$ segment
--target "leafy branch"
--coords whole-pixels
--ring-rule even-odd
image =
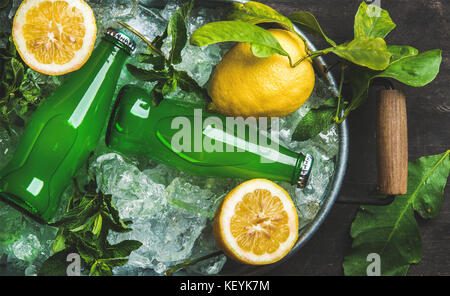
[[[310,110],[300,122],[299,127],[309,123],[309,117],[322,118],[320,130],[325,130],[332,122],[342,123],[352,111],[360,107],[367,100],[370,86],[375,78],[391,78],[410,86],[417,87],[425,86],[434,80],[439,72],[440,65],[442,61],[442,50],[432,50],[421,53],[416,49],[410,46],[386,45],[384,39],[396,26],[386,10],[376,7],[380,11],[379,16],[373,16],[368,14],[375,6],[362,2],[355,16],[354,29],[354,40],[344,44],[344,46],[340,45],[313,53],[310,55],[333,53],[342,58],[342,63],[347,67],[341,70],[341,78],[346,71],[352,91],[351,101],[343,107],[339,104],[334,118],[326,123],[327,118],[321,110],[330,107],[326,104],[319,108]],[[301,28],[306,29],[321,36],[326,40],[330,40],[321,30],[317,29],[318,23],[310,13],[293,13],[290,18],[298,24],[302,24]],[[309,129],[303,128],[304,135],[297,134],[293,136],[293,140],[304,140],[315,136],[320,133],[319,129]],[[342,87],[337,94],[340,102],[342,94]]]
[[[173,91],[178,87],[184,91],[193,93],[207,101],[209,100],[206,90],[199,85],[187,72],[178,70],[174,66],[182,62],[182,51],[186,45],[188,37],[187,36],[186,20],[190,13],[195,2],[192,0],[183,5],[174,13],[162,35],[158,36],[152,41],[150,41],[132,27],[122,22],[120,24],[141,38],[147,45],[147,50],[139,55],[138,61],[143,64],[150,64],[154,66],[149,70],[130,64],[126,65],[128,70],[133,76],[142,81],[153,82],[157,82],[152,91],[152,94],[158,104],[164,97],[164,96]],[[169,37],[171,38],[171,49],[167,58],[161,49],[164,40]]]
[[[102,275],[112,275],[112,270],[114,267],[121,266],[127,263],[129,254],[140,247],[143,243],[133,240],[125,240],[117,244],[111,245],[106,238],[111,231],[121,233],[132,231],[128,226],[132,222],[122,220],[117,209],[111,199],[111,195],[105,195],[101,192],[97,192],[97,185],[94,176],[81,192],[75,179],[75,192],[69,201],[66,212],[57,221],[48,225],[58,227],[57,235],[52,247],[53,255],[44,262],[39,270],[38,275],[66,275],[66,259],[68,254],[73,253],[79,254],[84,268],[89,270],[89,275],[95,276]]]
[[[4,127],[10,134],[11,116],[16,115],[23,119],[24,117],[30,107],[38,104],[41,100],[41,91],[39,86],[32,76],[26,71],[28,68],[22,61],[18,55],[11,36],[10,36],[4,48],[0,48],[0,125]]]
[[[363,0],[355,16],[353,40],[339,44],[328,37],[313,14],[305,11],[292,12],[288,17],[284,16],[266,5],[253,1],[249,1],[243,4],[239,3],[233,3],[227,21],[209,23],[198,29],[192,35],[190,41],[194,45],[203,46],[215,43],[230,41],[250,43],[252,52],[257,57],[264,58],[276,54],[287,56],[293,68],[305,60],[329,54],[333,54],[339,57],[342,65],[342,74],[349,78],[352,89],[352,97],[349,103],[343,102],[341,86],[337,96],[338,104],[334,104],[336,116],[329,116],[332,107],[329,101],[319,108],[311,109],[305,117],[299,122],[298,132],[294,134],[293,140],[305,140],[315,136],[333,123],[342,123],[352,111],[361,106],[366,100],[368,96],[368,90],[373,79],[382,77],[395,79],[407,85],[418,87],[426,85],[432,81],[437,76],[442,59],[442,54],[440,50],[432,50],[419,54],[418,50],[409,46],[388,45],[384,39],[396,26],[387,11],[376,6],[366,4]],[[294,62],[277,41],[269,32],[258,25],[265,23],[275,23],[292,32],[296,33],[293,26],[295,23],[304,33],[310,33],[320,36],[331,46],[327,48],[308,52],[308,55]],[[301,127],[312,123],[311,118],[319,119],[321,126],[313,128]],[[369,11],[376,11],[380,14],[374,15]]]

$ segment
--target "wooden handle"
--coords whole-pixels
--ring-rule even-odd
[[[407,124],[406,103],[404,94],[400,91],[396,90],[382,90],[377,105],[377,151],[378,173],[378,180],[379,190],[381,194],[393,195],[406,194],[407,190],[408,164],[408,149]]]

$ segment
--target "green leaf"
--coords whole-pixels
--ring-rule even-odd
[[[366,275],[366,270],[369,263],[365,260],[370,253],[377,253],[381,260],[381,275],[405,275],[411,264],[420,262],[422,255],[422,247],[420,235],[414,212],[418,212],[422,217],[429,218],[437,216],[442,206],[443,193],[450,171],[450,150],[440,155],[425,156],[409,163],[408,174],[408,194],[397,196],[391,204],[386,206],[362,206],[352,224],[351,235],[354,239],[350,253],[344,259],[343,267],[345,275]]]
[[[73,208],[69,211],[65,213],[56,221],[48,224],[51,226],[58,227],[66,227],[69,229],[75,229],[79,227],[83,227],[86,222],[91,218],[93,214],[97,213],[99,209],[99,204],[97,199],[93,198],[83,198],[80,204]]]
[[[177,87],[177,81],[175,77],[172,77],[174,78],[168,80],[163,86],[162,91],[162,95],[164,96],[175,91]]]
[[[155,82],[158,81],[165,81],[170,78],[170,77],[167,72],[168,71],[147,70],[140,68],[130,64],[126,65],[128,71],[136,78],[143,81]]]
[[[437,217],[441,211],[443,200],[443,195],[444,191],[450,171],[450,150],[445,153],[439,155],[435,155],[419,158],[409,166],[408,173],[408,193],[412,198],[414,210],[418,212],[421,217],[428,219]]]
[[[66,276],[67,274],[67,268],[69,263],[67,261],[67,256],[75,251],[71,250],[66,250],[57,253],[48,258],[41,266],[38,272],[37,273],[38,276]]]
[[[98,261],[107,265],[112,268],[113,267],[117,267],[125,265],[128,261],[128,259],[120,258],[108,258],[106,259],[99,259]]]
[[[352,90],[352,99],[347,109],[351,111],[356,109],[362,105],[367,100],[370,84],[376,72],[366,68],[354,66],[350,68],[349,72],[350,82]]]
[[[130,232],[132,229],[127,226],[127,221],[123,221],[120,219],[119,221],[121,222],[116,222],[112,220],[111,215],[108,215],[108,213],[102,213],[102,224],[109,229],[115,232],[122,233]]]
[[[165,63],[165,58],[161,56],[158,55],[156,56],[149,54],[140,54],[138,57],[138,62],[141,63],[153,64],[153,69],[156,70],[160,71],[164,69]]]
[[[120,218],[119,212],[115,205],[113,204],[111,195],[103,195],[103,200],[105,205],[108,212],[103,211],[103,218],[108,218],[111,222],[110,228],[111,226],[115,232],[127,232],[131,230],[132,229],[128,228],[127,223]],[[112,219],[108,217],[108,216],[112,217]],[[109,211],[109,215],[108,214]]]
[[[22,82],[24,78],[24,68],[23,64],[16,59],[14,58],[13,57],[10,61],[11,64],[12,76],[13,79],[11,84],[10,85],[11,89],[15,90],[14,91],[18,89]]]
[[[174,14],[170,20],[167,27],[167,34],[172,37],[172,47],[169,55],[169,59],[172,64],[178,64],[182,62],[181,53],[186,44],[187,40],[187,32],[185,20],[189,14],[192,9],[193,5],[193,1],[189,1],[191,2],[184,3]]]
[[[387,49],[387,46],[384,40],[380,38],[360,38],[352,40],[348,43],[340,45],[334,48],[331,48],[325,51],[332,52],[342,58],[351,62],[355,64],[375,70],[384,70],[389,66],[391,55]]]
[[[65,243],[66,239],[64,233],[62,232],[58,232],[58,234],[54,241],[52,245],[52,251],[53,253],[57,253],[67,248]]]
[[[286,29],[294,31],[293,25],[291,21],[286,17],[282,15],[275,10],[268,6],[254,1],[247,1],[249,2],[241,3],[233,2],[231,10],[228,16],[228,20],[248,22],[252,24],[269,23],[277,23],[281,25]]]
[[[298,12],[293,12],[289,17],[289,19],[297,25],[302,31],[313,34],[323,37],[326,41],[334,47],[337,44],[327,36],[323,31],[317,20],[314,15],[308,12],[304,11],[296,11]]]
[[[439,71],[442,60],[442,50],[431,50],[417,55],[400,59],[390,64],[388,68],[374,77],[387,77],[395,79],[405,84],[416,87],[421,87],[426,85],[435,79]]]
[[[196,94],[201,98],[205,100],[209,100],[209,97],[205,89],[200,86],[187,72],[183,71],[175,71],[173,75],[177,82],[177,86],[184,91],[188,92],[192,92]]]
[[[92,266],[91,267],[89,274],[91,276],[112,276],[112,270],[110,266],[104,262],[96,260]]]
[[[346,117],[349,112],[358,108],[366,101],[371,81],[376,78],[394,78],[405,84],[417,87],[423,86],[433,81],[439,72],[439,68],[442,60],[441,51],[437,50],[430,51],[417,55],[417,50],[408,46],[392,46],[388,48],[393,55],[393,62],[383,71],[374,71],[366,68],[354,66],[350,68],[350,82],[352,89],[352,99],[350,105],[346,108]]]
[[[372,4],[368,5],[363,1],[360,6],[357,12],[355,17],[354,28],[354,37],[355,39],[367,37],[374,38],[385,38],[396,26],[392,19],[387,11],[377,6]]]
[[[322,105],[316,108],[309,110],[305,116],[301,119],[292,136],[292,140],[299,141],[305,141],[316,136],[332,124],[334,116],[335,116],[337,103],[336,98],[331,98]]]
[[[204,46],[217,43],[231,41],[249,43],[252,47],[252,51],[257,57],[264,58],[277,54],[288,56],[288,54],[281,46],[273,35],[264,29],[252,24],[240,21],[220,21],[206,24],[195,31],[192,35],[190,40],[191,44],[198,46]]]
[[[134,240],[124,240],[117,244],[111,246],[106,249],[108,256],[109,254],[108,258],[121,258],[128,257],[131,253],[131,252],[136,250],[140,248],[142,245],[142,243],[138,241]]]
[[[392,57],[390,62],[392,63],[401,59],[417,55],[419,52],[418,50],[410,46],[389,45],[388,45],[387,48],[390,53],[391,53]]]
[[[94,235],[98,237],[102,228],[102,215],[100,214],[99,213],[95,219],[95,222],[93,223],[92,232]]]

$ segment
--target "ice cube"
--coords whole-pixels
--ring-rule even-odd
[[[173,180],[171,184],[167,188],[167,199],[171,206],[207,218],[213,218],[217,207],[221,200],[221,198],[208,189],[203,189],[198,186],[188,183],[186,179],[180,178],[178,177]]]
[[[122,218],[142,217],[160,211],[166,202],[165,195],[164,186],[153,182],[147,175],[142,172],[133,164],[124,160],[123,157],[115,153],[110,153],[99,156],[96,161],[92,164],[92,168],[97,177],[97,182],[100,190],[105,194],[111,194],[114,201],[121,214]]]
[[[14,255],[19,259],[24,261],[31,262],[35,260],[38,256],[41,248],[42,247],[38,238],[33,234],[28,234],[24,239],[20,240],[13,244]]]
[[[193,248],[191,257],[194,259],[199,258],[212,254],[217,253],[219,250],[215,242],[213,235],[213,228],[211,223],[208,223],[202,233],[197,240]],[[201,274],[206,274],[210,275],[219,273],[223,267],[227,260],[226,256],[224,254],[220,254],[205,260],[201,261],[194,265],[187,267],[186,270],[188,273]]]

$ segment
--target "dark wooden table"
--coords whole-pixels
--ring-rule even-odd
[[[428,86],[418,89],[398,84],[395,85],[404,91],[407,97],[409,152],[410,160],[426,155],[442,153],[450,148],[450,28],[449,24],[450,0],[401,0],[393,1],[381,0],[381,7],[389,11],[397,27],[388,37],[388,44],[412,45],[421,51],[439,48],[443,50],[443,61],[440,73],[436,80]],[[313,238],[287,262],[281,264],[271,271],[269,275],[343,275],[342,262],[352,243],[349,233],[350,227],[359,206],[353,205],[335,204],[329,215]],[[350,145],[348,166],[342,189],[339,198],[352,198],[367,197],[369,191],[376,187],[375,95],[371,94],[370,100],[362,107],[351,114],[348,120],[350,135]],[[408,275],[450,275],[450,181],[446,188],[443,207],[440,216],[432,220],[417,219],[422,237],[423,245],[423,259],[419,264],[411,266]],[[298,10],[306,10],[316,15],[327,35],[338,43],[350,40],[353,36],[353,22],[355,13],[359,5],[360,0],[261,0],[266,4],[285,14]],[[326,44],[315,38],[314,42],[318,48],[325,48]],[[327,62],[332,63],[334,59],[327,56]]]

